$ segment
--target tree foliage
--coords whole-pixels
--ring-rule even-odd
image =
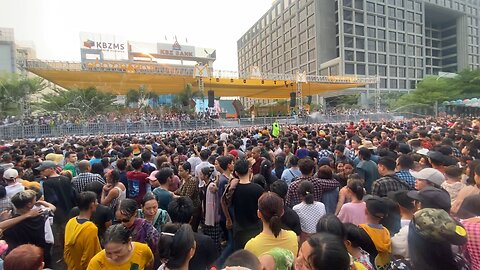
[[[54,94],[43,95],[43,101],[38,105],[46,111],[51,112],[63,113],[67,115],[84,117],[91,116],[101,113],[112,111],[115,107],[116,96],[110,93],[102,92],[92,87],[85,89],[76,89],[68,90],[54,89]]]
[[[143,85],[138,89],[132,89],[128,90],[128,91],[125,98],[125,106],[130,108],[133,104],[136,108],[140,109],[148,107],[148,102],[151,98],[153,102],[153,107],[158,106],[158,94],[154,93],[150,91],[144,86]]]
[[[29,97],[34,94],[38,93],[46,88],[47,84],[45,80],[39,77],[23,77],[17,74],[2,74],[0,77],[0,115],[4,116],[9,115],[18,115],[21,111],[21,106],[22,100],[26,102],[30,102]]]
[[[465,70],[460,72],[459,72],[457,76],[450,78],[435,76],[430,76],[423,79],[423,81],[418,84],[415,90],[399,98],[395,105],[397,107],[413,106],[417,105],[422,106],[434,106],[435,102],[439,104],[444,101],[467,98],[480,97],[480,70]]]
[[[200,91],[196,90],[193,90],[193,88],[191,84],[187,84],[184,89],[184,90],[176,94],[174,98],[174,106],[178,108],[182,111],[185,112],[189,112],[191,111],[194,104],[193,99],[195,98],[199,98],[203,99],[204,98],[204,94]]]
[[[329,97],[325,99],[327,106],[328,107],[332,107],[343,106],[348,107],[357,105],[360,94],[351,94],[347,95],[343,95],[331,97]]]

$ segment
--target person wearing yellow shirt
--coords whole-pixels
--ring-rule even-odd
[[[154,257],[152,252],[146,244],[136,242],[132,242],[129,230],[123,224],[119,224],[109,227],[104,238],[106,248],[93,257],[88,266],[87,270],[129,270],[133,269],[138,270],[152,270]]]
[[[276,194],[272,192],[266,192],[258,199],[258,207],[257,216],[262,220],[263,229],[261,233],[247,242],[244,249],[250,251],[258,257],[276,247],[286,249],[292,252],[296,257],[298,250],[298,240],[296,234],[292,231],[281,229],[281,217],[284,212],[284,207],[283,200]]]
[[[98,236],[98,230],[96,226],[90,219],[97,206],[97,196],[94,192],[89,191],[80,193],[78,201],[78,206],[80,210],[80,215],[69,220],[66,226],[65,231],[64,258],[69,270],[83,270],[87,269],[88,264],[93,257],[101,250],[101,248]]]

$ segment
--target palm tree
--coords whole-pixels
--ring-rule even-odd
[[[5,74],[0,77],[0,115],[6,116],[7,115],[17,115],[23,111],[22,107],[23,103],[31,103],[28,99],[31,95],[35,94],[43,90],[48,86],[45,80],[39,77],[34,77],[30,78],[21,76],[17,74]]]
[[[125,106],[128,107],[131,105],[129,104],[138,104],[138,103],[140,100],[140,93],[138,89],[129,89],[127,93],[125,99]]]
[[[51,112],[63,112],[68,115],[86,117],[109,111],[115,109],[115,104],[116,96],[112,94],[99,91],[92,87],[85,89],[76,89],[68,90],[54,89],[55,94],[43,95],[43,101],[38,104],[44,110]]]
[[[184,89],[184,90],[176,94],[174,98],[174,106],[180,109],[181,111],[186,112],[191,112],[193,104],[194,104],[193,100],[194,98],[198,98],[202,99],[204,98],[204,94],[200,91],[194,91],[192,86],[191,84],[187,84]]]

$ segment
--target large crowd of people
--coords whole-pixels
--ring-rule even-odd
[[[343,124],[278,125],[267,127],[171,132],[166,134],[135,136],[128,135],[77,137],[0,142],[0,251],[3,270],[56,269],[123,269],[127,270],[158,269],[314,269],[363,270],[384,269],[397,270],[480,269],[480,121],[473,119],[436,118],[425,120],[392,121],[376,123],[365,121]]]
[[[159,109],[155,110],[151,109],[152,110],[144,111],[127,112],[120,113],[116,112],[99,114],[94,116],[68,115],[64,115],[59,113],[48,113],[25,117],[17,116],[8,116],[0,120],[0,125],[10,125],[14,124],[31,125],[40,125],[53,126],[79,124],[90,124],[110,122],[124,122],[128,123],[139,122],[166,121],[174,122],[195,120],[208,119],[208,115],[205,113],[194,113],[196,114],[179,113],[168,110]]]

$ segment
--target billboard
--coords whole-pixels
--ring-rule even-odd
[[[148,57],[162,59],[185,60],[191,60],[198,61],[199,59],[212,60],[216,60],[216,53],[215,49],[197,47],[189,45],[181,44],[177,41],[173,43],[147,43],[143,42],[129,41],[130,49],[131,49],[130,53],[135,57]]]
[[[117,36],[107,34],[103,34],[86,32],[80,32],[80,43],[81,51],[84,51],[87,55],[92,52],[92,56],[100,52],[102,56],[101,58],[105,60],[129,60],[128,46],[128,42],[125,38]]]

